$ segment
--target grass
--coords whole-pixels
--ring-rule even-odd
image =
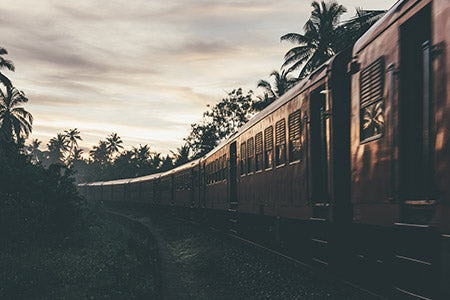
[[[88,235],[82,243],[74,246],[60,246],[45,247],[33,245],[3,245],[0,254],[0,299],[158,299],[160,295],[160,281],[159,266],[156,246],[153,240],[144,234],[112,220],[104,216],[98,216],[89,222]]]

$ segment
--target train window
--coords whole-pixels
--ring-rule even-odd
[[[265,162],[265,169],[269,169],[273,167],[273,126],[270,126],[264,130],[264,138],[265,154],[264,158]]]
[[[285,119],[282,119],[276,123],[275,133],[276,145],[275,151],[276,153],[276,165],[278,166],[286,163],[286,136]]]
[[[210,184],[211,182],[211,167],[210,163],[208,164],[207,165],[207,169],[206,167],[207,175],[207,184]]]
[[[256,151],[255,159],[255,163],[256,171],[258,171],[262,170],[263,164],[263,151],[262,132],[260,132],[255,135],[255,153]]]
[[[214,162],[214,182],[217,182],[217,173],[219,172],[217,172],[219,168],[218,169],[219,164],[217,160],[217,158]]]
[[[246,142],[242,142],[241,144],[241,148],[240,167],[240,174],[243,175],[245,174],[246,168]]]
[[[226,175],[227,165],[227,161],[226,154],[224,154],[223,157],[222,161],[223,163],[223,174],[222,176],[223,180],[226,180]]]
[[[301,140],[301,112],[302,111],[298,110],[293,113],[289,115],[289,161],[292,162],[301,160],[301,154],[302,149]]]
[[[254,141],[253,137],[252,137],[247,140],[247,172],[250,173],[254,171]]]
[[[368,142],[383,136],[384,132],[384,105],[383,101],[384,83],[384,59],[381,57],[361,71],[360,78],[360,142]]]

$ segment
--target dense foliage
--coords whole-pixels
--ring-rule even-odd
[[[20,146],[14,144],[0,143],[0,235],[3,242],[8,241],[14,243],[42,243],[53,242],[60,243],[65,240],[72,239],[83,230],[81,215],[84,202],[77,192],[71,170],[62,165],[53,165],[48,168],[31,164],[27,156],[19,153]]]

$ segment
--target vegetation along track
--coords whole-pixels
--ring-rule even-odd
[[[128,210],[113,210],[112,212],[139,223],[148,228],[157,241],[161,259],[163,278],[163,294],[165,299],[377,299],[376,297],[346,283],[341,280],[310,268],[292,259],[253,243],[209,230],[204,230],[192,222],[153,212]]]

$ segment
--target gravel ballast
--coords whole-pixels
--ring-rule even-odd
[[[162,270],[168,269],[170,274],[165,275],[166,286],[175,286],[177,299],[378,299],[370,295],[321,272],[317,272],[284,258],[238,241],[226,237],[216,232],[165,214],[141,211],[134,211],[120,212],[129,217],[146,225],[156,237],[160,251],[170,252],[160,256],[169,266]],[[167,294],[165,298],[169,299],[173,297]]]

